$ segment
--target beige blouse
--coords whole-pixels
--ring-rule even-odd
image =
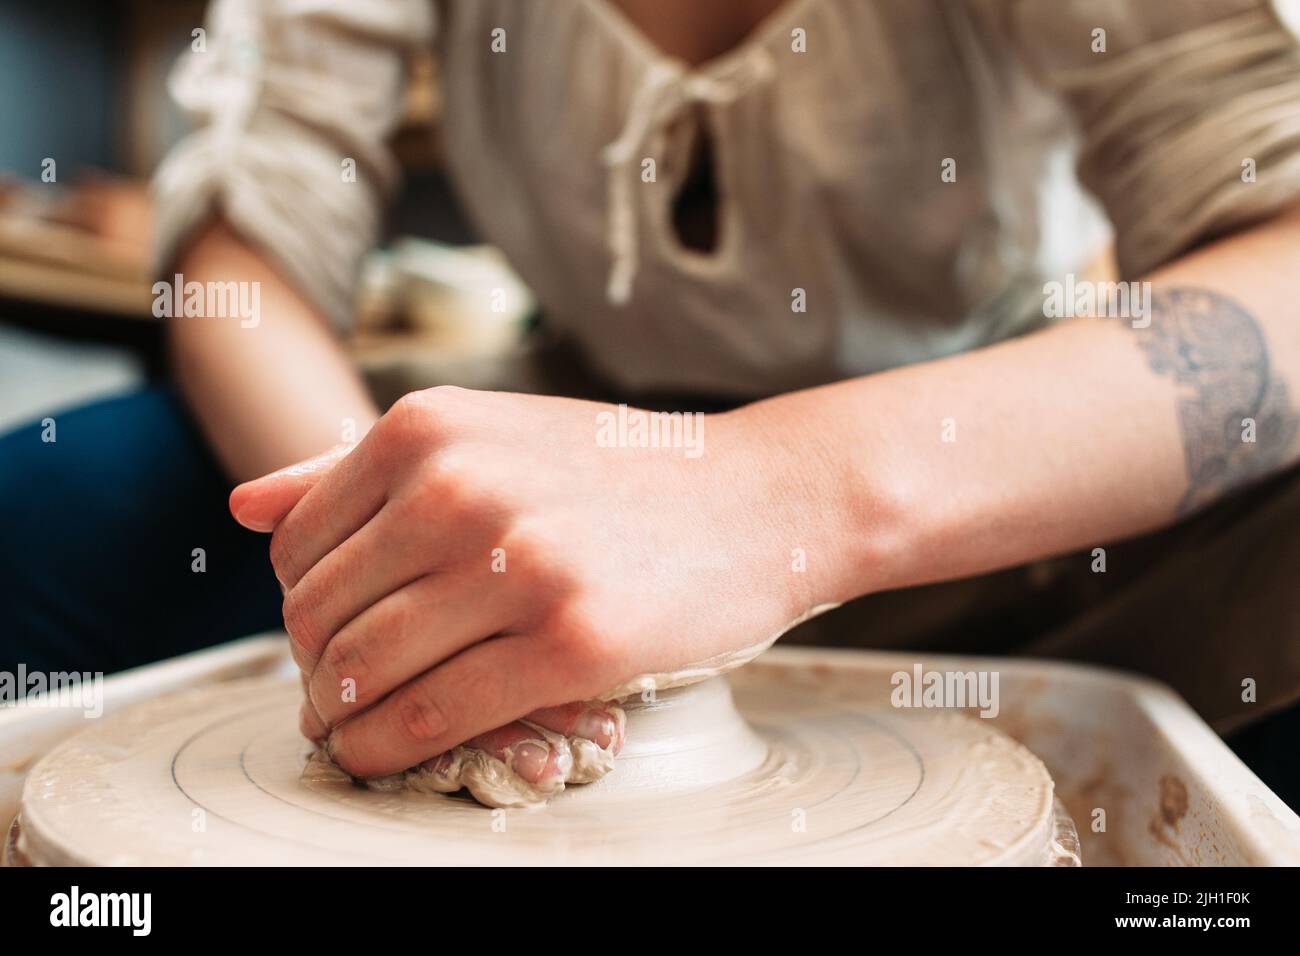
[[[667,58],[607,0],[215,0],[210,11],[206,51],[187,53],[172,78],[173,93],[204,125],[174,149],[158,173],[160,263],[215,208],[284,269],[335,323],[348,322],[359,260],[372,243],[397,170],[384,144],[398,117],[405,56],[432,44],[444,70],[446,158],[459,193],[482,235],[502,248],[543,305],[550,323],[572,334],[599,370],[623,386],[758,396],[958,352],[1043,324],[1043,283],[1078,268],[1105,234],[1096,198],[1114,226],[1122,272],[1135,278],[1203,239],[1268,214],[1300,198],[1300,0],[788,0],[735,50],[696,69]],[[720,230],[715,249],[695,252],[679,240],[670,211],[701,123],[707,125],[716,165]],[[354,159],[355,182],[340,172]]]

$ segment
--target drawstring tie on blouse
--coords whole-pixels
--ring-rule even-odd
[[[734,102],[752,86],[770,76],[773,71],[771,57],[765,50],[757,49],[754,55],[739,58],[735,66],[716,74],[688,72],[680,63],[666,60],[654,63],[647,69],[631,102],[626,122],[619,137],[603,149],[602,157],[607,169],[608,197],[607,241],[612,263],[606,293],[609,303],[622,305],[629,301],[638,266],[638,205],[633,189],[640,182],[639,156],[653,132],[660,130],[687,108],[697,103],[724,104]]]

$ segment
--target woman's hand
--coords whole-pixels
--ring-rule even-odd
[[[232,511],[246,527],[273,531],[271,560],[286,592],[283,617],[310,697],[303,729],[326,744],[339,765],[361,777],[409,768],[473,738],[503,754],[527,727],[511,723],[538,711],[555,723],[589,718],[597,735],[613,730],[599,715],[567,703],[596,698],[641,673],[660,673],[764,642],[821,600],[839,600],[818,568],[836,561],[827,537],[829,496],[818,497],[817,460],[760,411],[665,420],[690,447],[623,447],[619,408],[589,402],[441,387],[408,395],[383,416],[356,449],[242,485],[231,496]],[[623,422],[646,414],[632,408]]]

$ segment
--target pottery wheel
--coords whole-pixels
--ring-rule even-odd
[[[331,767],[308,763],[313,748],[296,731],[300,686],[281,676],[237,681],[159,698],[122,711],[61,744],[34,767],[25,785],[14,856],[36,864],[368,865],[805,863],[866,864],[1039,865],[1068,862],[1074,827],[1057,811],[1050,774],[1031,753],[983,721],[952,712],[891,709],[885,689],[864,687],[860,673],[830,665],[785,664],[775,651],[730,675],[629,706],[629,743],[605,781],[571,789],[537,810],[489,810],[460,795],[368,791]],[[688,731],[666,744],[655,723],[673,719],[673,708],[689,708]]]

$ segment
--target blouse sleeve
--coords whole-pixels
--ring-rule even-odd
[[[160,273],[170,266],[181,244],[216,211],[275,264],[339,328],[348,325],[360,259],[377,238],[382,210],[399,182],[397,164],[385,144],[401,115],[407,57],[431,41],[434,16],[430,0],[213,0],[204,30],[175,68],[168,83],[172,95],[200,126],[169,153],[153,179],[158,212],[154,261]]]
[[[1120,270],[1130,279],[1147,272],[1201,242],[1271,215],[1300,199],[1300,0],[1009,0],[999,11],[1005,30],[1031,69],[1072,107],[1083,137],[1079,163],[1080,180],[1100,199],[1114,225]]]

